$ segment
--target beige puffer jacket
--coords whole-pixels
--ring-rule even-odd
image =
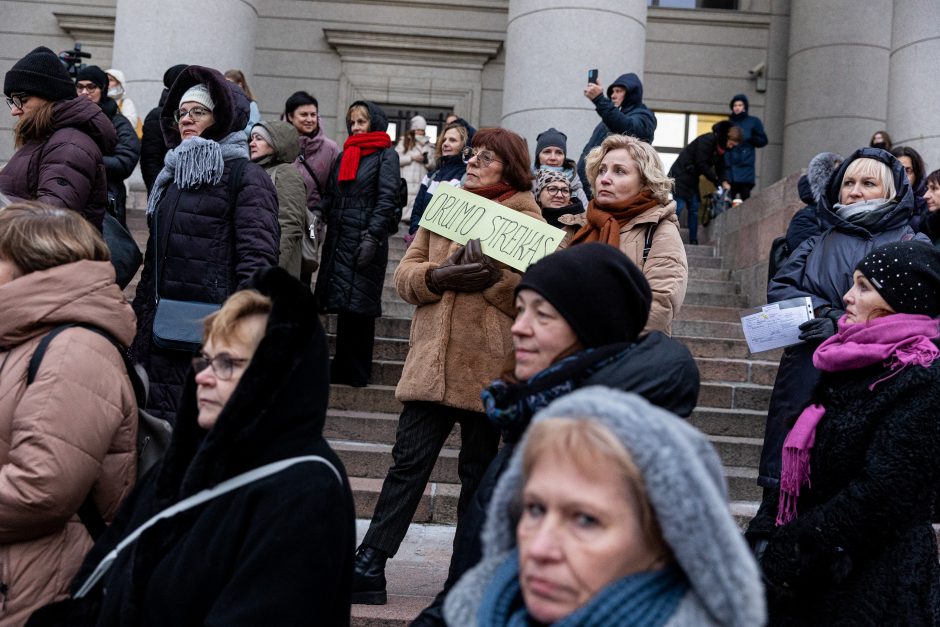
[[[675,202],[671,201],[667,204],[652,208],[620,226],[620,248],[643,272],[651,287],[653,298],[648,321],[643,333],[656,330],[671,336],[673,321],[677,315],[685,297],[688,279],[688,264],[685,249],[680,234]],[[564,215],[559,218],[568,233],[561,248],[566,246],[571,237],[586,223],[586,213],[574,215]],[[657,225],[649,254],[644,264],[643,253],[647,229],[653,223]]]
[[[441,295],[431,292],[426,283],[427,270],[438,266],[459,248],[459,244],[420,227],[395,273],[395,282],[400,296],[407,302],[418,305],[412,320],[408,353],[396,392],[398,401],[430,401],[453,407],[480,412],[484,411],[479,392],[499,375],[499,370],[512,347],[511,328],[515,314],[515,289],[522,277],[519,272],[497,261],[503,276],[497,283],[479,292],[446,291]],[[542,221],[541,213],[531,193],[527,191],[516,193],[500,204]]]
[[[89,491],[105,520],[110,520],[133,486],[136,470],[137,409],[133,388],[117,350],[109,340],[92,331],[79,328],[65,330],[49,344],[34,383],[26,385],[29,361],[43,336],[54,327],[71,322],[90,323],[106,331],[126,347],[135,334],[135,315],[114,280],[114,270],[109,262],[83,261],[25,275],[0,286],[0,586],[0,627],[21,626],[36,608],[66,596],[68,587],[92,541],[76,513]]]

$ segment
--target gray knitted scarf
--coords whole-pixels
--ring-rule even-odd
[[[215,185],[221,181],[226,161],[241,158],[250,158],[245,132],[240,129],[217,141],[194,137],[184,141],[177,147],[166,154],[163,168],[156,179],[148,201],[147,215],[152,215],[157,208],[167,188],[175,181],[180,189],[194,188],[204,183]]]

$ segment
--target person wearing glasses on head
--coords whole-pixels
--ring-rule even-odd
[[[478,238],[461,245],[421,227],[393,276],[400,297],[417,307],[412,318],[410,346],[395,397],[405,405],[399,419],[392,465],[385,479],[370,526],[357,553],[353,584],[353,602],[383,605],[386,601],[385,561],[398,551],[442,447],[455,424],[460,423],[461,447],[457,464],[462,486],[457,509],[457,527],[490,461],[495,457],[500,433],[487,421],[479,392],[491,381],[495,365],[501,364],[512,343],[511,328],[516,310],[514,294],[521,273],[484,255]],[[532,178],[525,140],[517,134],[502,128],[480,129],[463,153],[467,165],[464,189],[543,222],[531,192]]]
[[[574,197],[568,176],[562,171],[543,168],[538,171],[536,178],[534,189],[535,198],[542,211],[543,218],[553,226],[564,229],[565,225],[558,221],[561,216],[575,216],[581,214],[586,210],[578,198]]]
[[[248,118],[249,103],[242,89],[226,81],[218,70],[192,65],[181,71],[171,88],[161,114],[162,131],[171,149],[149,195],[147,211],[150,231],[142,274],[133,303],[139,326],[132,349],[133,356],[146,369],[150,379],[149,409],[162,418],[173,421],[191,355],[184,351],[159,348],[152,341],[157,298],[220,304],[249,280],[256,270],[278,264],[280,236],[277,193],[269,175],[259,165],[250,162],[245,128]]]
[[[14,64],[4,77],[4,93],[12,116],[18,118],[14,133],[16,151],[0,173],[0,191],[13,198],[40,201],[47,205],[68,208],[78,212],[100,231],[108,200],[106,171],[102,155],[112,153],[117,141],[114,125],[97,105],[85,99],[76,98],[76,88],[67,71],[53,51],[45,47],[38,47]]]
[[[99,105],[114,126],[118,139],[117,145],[113,151],[103,155],[108,183],[108,192],[114,203],[113,210],[115,216],[122,224],[126,224],[125,214],[126,190],[124,182],[133,172],[140,157],[141,145],[134,127],[119,109],[117,103],[107,95],[108,76],[99,66],[88,66],[80,70],[76,78],[76,91],[79,96]]]
[[[169,449],[162,459],[141,479],[107,530],[86,557],[70,587],[75,597],[42,610],[59,620],[35,621],[42,625],[131,627],[147,625],[348,626],[350,622],[350,589],[355,541],[355,508],[344,466],[323,436],[329,392],[327,342],[309,290],[279,267],[260,271],[247,288],[232,295],[219,310],[205,319],[202,348],[192,359]],[[133,533],[156,514],[215,487],[214,498],[149,527],[133,541]],[[103,557],[127,542],[108,571],[94,581],[92,577]],[[221,495],[217,489],[253,471],[252,481]],[[257,471],[278,463],[275,474],[257,477]]]

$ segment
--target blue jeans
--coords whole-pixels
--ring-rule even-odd
[[[698,195],[694,195],[689,199],[683,198],[676,196],[677,209],[676,210],[677,216],[681,216],[682,208],[689,207],[688,218],[688,225],[690,242],[697,242],[697,230],[698,212],[700,201]]]

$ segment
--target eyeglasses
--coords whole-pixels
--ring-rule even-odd
[[[11,96],[6,98],[6,102],[11,110],[15,108],[23,109],[24,104],[28,101],[29,97],[25,94],[15,94]]]
[[[189,110],[184,110],[180,109],[174,112],[173,116],[174,120],[177,124],[188,115],[193,122],[198,122],[210,114],[212,113],[207,109],[199,107],[194,107]]]
[[[93,84],[76,84],[76,90],[78,94],[87,93],[92,93],[100,89],[99,85]]]
[[[220,380],[226,381],[232,378],[234,368],[248,363],[249,359],[241,358],[234,358],[227,354],[223,353],[211,358],[203,352],[202,354],[193,357],[192,364],[194,371],[198,373],[204,370],[208,367],[211,367],[216,377]]]
[[[467,146],[460,152],[464,163],[468,163],[472,158],[476,157],[481,167],[485,168],[494,162],[502,164],[504,162],[495,159],[492,153],[483,151],[469,146]]]
[[[566,187],[548,186],[550,187],[543,188],[552,196],[570,196],[570,189]]]

